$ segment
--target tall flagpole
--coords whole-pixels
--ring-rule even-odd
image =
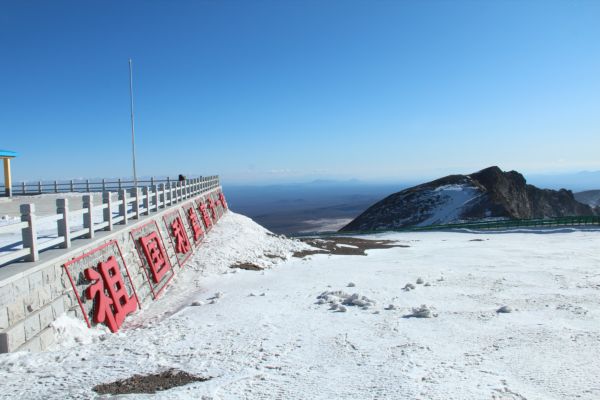
[[[134,121],[134,114],[133,97],[132,74],[132,61],[133,60],[129,59],[129,71],[130,93],[130,102],[131,124],[131,129],[132,151],[133,172],[134,184],[137,189],[138,184],[136,170],[135,147]]]

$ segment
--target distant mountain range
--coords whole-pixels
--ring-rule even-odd
[[[516,171],[504,172],[499,167],[490,167],[469,175],[451,175],[395,193],[374,204],[340,231],[373,230],[452,223],[466,221],[492,219],[519,219],[587,215],[594,215],[596,211],[588,205],[578,202],[571,191],[563,189],[559,190],[542,189],[526,183],[524,176]]]
[[[600,189],[600,171],[579,171],[581,172],[556,174],[527,174],[527,180],[529,183],[541,188],[556,189],[565,188],[577,192]]]

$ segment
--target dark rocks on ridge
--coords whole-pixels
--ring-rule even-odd
[[[541,189],[527,183],[523,175],[515,171],[503,172],[497,165],[469,175],[451,175],[395,193],[374,204],[339,231],[385,230],[384,229],[496,219],[517,219],[546,218],[566,216],[588,216],[595,215],[595,211],[589,205],[578,202],[571,191],[564,189],[558,190]]]

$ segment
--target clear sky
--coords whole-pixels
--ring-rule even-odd
[[[128,82],[128,58],[133,58],[138,168],[138,175],[221,174],[226,182],[299,181],[318,178],[378,180],[396,180],[474,171],[490,165],[533,173],[600,169],[600,1],[188,1],[4,1],[0,4],[0,147],[21,152],[13,164],[15,180],[131,176]]]

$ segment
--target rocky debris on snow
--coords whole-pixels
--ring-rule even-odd
[[[191,306],[201,306],[205,304],[204,302],[200,301],[195,301],[191,303]]]
[[[577,305],[569,304],[560,304],[555,307],[556,311],[557,310],[567,311],[577,315],[587,315],[589,311],[584,308]],[[519,310],[514,310],[517,311]]]
[[[317,304],[330,304],[330,309],[339,311],[341,307],[346,308],[342,306],[356,306],[365,309],[369,309],[375,305],[375,301],[357,293],[351,295],[342,291],[326,291],[320,294],[317,298]]]
[[[212,379],[212,377],[203,377],[190,374],[179,370],[172,369],[159,373],[144,375],[135,375],[131,377],[113,382],[97,385],[93,389],[95,392],[102,395],[107,394],[114,395],[139,393],[152,394],[157,392],[167,390],[176,387],[186,385],[193,382],[203,382]]]
[[[355,283],[351,282],[350,281],[347,285],[347,287],[354,287],[356,286]]]
[[[424,282],[424,281],[420,276],[418,279],[417,277],[416,283],[419,284],[423,284]]]
[[[513,312],[513,311],[512,307],[508,306],[509,305],[505,305],[501,307],[495,312],[500,313],[509,313]]]
[[[285,257],[280,255],[268,253],[264,253],[263,255],[268,258],[271,259],[276,259],[285,260]]]
[[[263,270],[263,268],[253,263],[247,262],[243,262],[245,263],[239,263],[233,264],[228,268],[235,269],[241,269],[245,270],[258,271]]]
[[[332,236],[334,237],[312,238],[300,238],[301,241],[313,247],[311,250],[304,250],[295,252],[292,256],[300,258],[316,254],[351,255],[366,255],[366,250],[377,249],[385,249],[397,247],[410,247],[409,245],[399,244],[395,241],[387,240],[374,240],[358,238]]]
[[[398,308],[393,304],[389,304],[386,308],[385,306],[385,310],[395,310]]]
[[[431,286],[431,283],[429,282],[427,282],[423,285],[426,287],[427,287]]]
[[[221,292],[216,292],[213,296],[207,299],[208,300],[210,300],[210,304],[214,304],[216,303],[218,299],[220,299],[225,295]]]
[[[424,304],[419,307],[413,308],[412,309],[412,313],[410,314],[404,315],[404,318],[428,318],[437,317],[437,314],[433,312],[433,308],[428,307],[428,306]]]
[[[339,307],[338,305],[337,311],[340,312],[346,312],[347,310],[347,308],[345,306],[341,305]]]
[[[408,291],[416,289],[416,286],[415,285],[411,283],[407,283],[404,287],[403,290]]]

